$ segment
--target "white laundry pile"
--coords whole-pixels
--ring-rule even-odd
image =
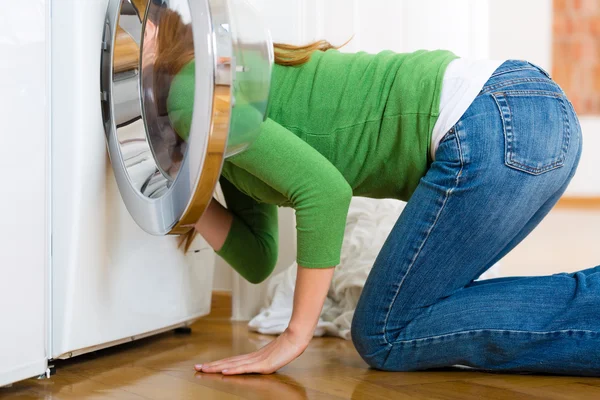
[[[340,265],[336,267],[331,286],[314,336],[332,335],[350,339],[350,326],[354,310],[367,277],[378,253],[404,207],[404,203],[396,200],[377,200],[355,197],[352,201],[347,220]],[[269,305],[249,322],[249,329],[266,334],[279,334],[285,330],[291,317],[297,264],[295,263],[284,271],[276,275],[270,280],[267,290],[267,301]]]
[[[405,203],[391,199],[379,200],[355,197],[351,203],[346,226],[340,265],[336,267],[332,281],[314,336],[332,335],[349,340],[351,323],[354,311],[368,275],[379,252],[404,207]],[[250,330],[265,334],[280,334],[286,329],[291,317],[297,264],[293,263],[290,267],[270,279],[267,289],[267,306],[247,324]],[[493,277],[497,275],[495,266],[481,279]]]

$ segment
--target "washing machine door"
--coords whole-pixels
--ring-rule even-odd
[[[140,227],[154,235],[181,234],[190,230],[209,204],[225,158],[245,150],[258,135],[266,114],[273,54],[271,37],[255,10],[244,0],[110,0],[107,11],[101,62],[101,102],[108,149],[118,187],[129,212]]]

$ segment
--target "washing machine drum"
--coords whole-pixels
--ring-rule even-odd
[[[266,114],[273,54],[272,42],[268,31],[251,5],[244,0],[111,0],[108,6],[102,46],[101,73],[101,104],[108,149],[118,187],[129,212],[140,227],[154,235],[181,234],[190,230],[209,204],[219,177],[224,159],[245,150],[256,138]]]

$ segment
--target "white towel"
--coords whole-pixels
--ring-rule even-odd
[[[340,265],[336,267],[332,281],[314,336],[332,335],[349,340],[351,323],[354,311],[368,275],[378,254],[404,207],[405,203],[395,200],[379,200],[355,197],[351,203],[346,226]],[[264,334],[280,334],[286,329],[291,317],[297,265],[296,263],[270,279],[267,289],[267,307],[263,308],[248,324],[249,329]],[[480,279],[486,279],[497,275],[497,265]]]

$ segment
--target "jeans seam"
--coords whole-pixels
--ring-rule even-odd
[[[522,71],[527,70],[531,70],[541,72],[533,66],[523,66],[519,67],[516,67],[509,69],[497,71],[493,73],[491,77],[495,77],[500,76],[504,74]]]
[[[536,64],[532,63],[533,62],[526,61],[528,64],[534,67],[541,72],[546,76],[551,79],[552,79],[552,77],[550,73],[545,69]]]
[[[525,78],[516,78],[509,80],[503,81],[489,85],[486,85],[482,90],[482,94],[490,93],[490,92],[510,86],[513,86],[518,84],[527,83],[545,83],[550,84],[554,83],[548,78],[543,78],[527,77]]]
[[[455,128],[453,126],[449,131],[445,133],[443,137],[441,139],[439,143],[439,145],[440,145],[446,141],[447,140],[448,140],[450,135],[453,134]]]
[[[445,193],[443,203],[438,211],[435,219],[428,231],[419,248],[413,257],[407,270],[397,288],[393,298],[390,304],[384,321],[383,332],[383,338],[386,344],[390,346],[393,342],[388,341],[387,332],[387,326],[390,314],[396,300],[405,280],[415,263],[428,240],[439,219],[441,214],[445,208],[450,197],[455,190],[457,188],[464,169],[464,160],[459,136],[457,126],[461,123],[459,122],[454,128],[456,132],[455,137],[459,154],[460,164],[460,169],[456,176],[454,184],[451,188],[447,189]]]
[[[565,135],[562,148],[563,153],[562,156],[562,164],[564,165],[570,145],[571,135],[571,122],[569,117],[569,113],[567,109],[565,102],[566,98],[560,98],[560,102],[563,110],[563,121],[565,128]]]
[[[555,92],[544,90],[511,90],[510,89],[506,90],[492,91],[490,93],[493,95],[502,95],[514,97],[528,97],[532,96],[541,97],[545,97],[562,99],[566,97],[563,93]]]
[[[493,329],[475,329],[448,333],[446,334],[422,337],[408,340],[399,340],[389,343],[391,345],[401,345],[410,344],[421,341],[425,341],[439,339],[454,336],[458,336],[473,333],[487,333],[485,332],[494,333],[521,333],[533,335],[547,335],[559,333],[583,333],[600,334],[599,331],[580,329],[565,329],[549,331],[533,331],[521,330],[499,329]]]

